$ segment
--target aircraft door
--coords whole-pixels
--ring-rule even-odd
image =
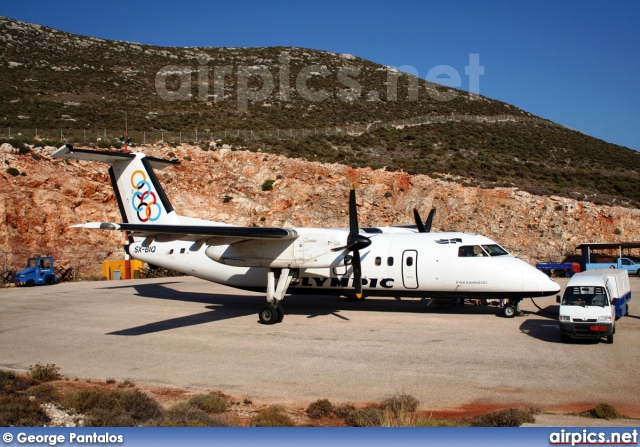
[[[417,260],[418,254],[416,250],[407,250],[403,252],[402,267],[403,284],[406,289],[418,289],[417,266]]]

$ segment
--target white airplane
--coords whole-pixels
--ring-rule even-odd
[[[414,209],[416,226],[359,228],[354,189],[349,193],[349,229],[242,227],[181,216],[174,211],[153,170],[180,163],[146,156],[142,153],[109,152],[80,149],[65,144],[52,157],[107,163],[123,221],[119,223],[92,222],[73,226],[77,228],[127,231],[130,243],[124,248],[132,257],[148,263],[240,289],[266,292],[267,304],[259,310],[260,323],[272,324],[283,320],[284,312],[280,304],[285,295],[344,295],[361,300],[364,296],[411,297],[442,299],[504,299],[503,316],[510,317],[517,315],[519,303],[523,298],[556,295],[561,288],[545,274],[510,254],[495,242],[483,236],[462,232],[430,233],[435,209],[431,211],[425,226]]]

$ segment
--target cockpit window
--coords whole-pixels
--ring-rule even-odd
[[[477,245],[475,246],[463,246],[459,247],[458,252],[458,257],[484,257],[488,256],[482,248],[482,247]]]
[[[562,301],[561,305],[578,306],[605,306],[609,304],[605,290],[603,287],[596,287],[590,286],[588,287],[570,287],[566,289]]]
[[[509,253],[497,244],[492,244],[494,245],[482,245],[482,248],[491,256],[498,256],[509,255]]]

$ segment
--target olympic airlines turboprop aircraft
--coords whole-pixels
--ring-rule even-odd
[[[508,300],[502,314],[510,318],[516,315],[519,303],[523,298],[556,295],[561,288],[545,274],[513,256],[495,242],[483,236],[463,232],[430,233],[435,209],[431,211],[425,226],[415,210],[416,226],[359,228],[354,188],[349,194],[349,229],[242,227],[180,216],[174,211],[153,170],[180,163],[146,156],[142,153],[105,152],[74,148],[67,144],[54,153],[52,157],[110,163],[109,173],[123,221],[119,223],[92,222],[73,226],[78,228],[127,231],[130,243],[125,248],[132,258],[240,289],[266,292],[267,304],[259,310],[260,323],[271,324],[281,321],[284,315],[281,304],[285,294],[306,295],[312,294],[345,295],[361,300],[364,296],[425,297],[436,299],[498,298]]]

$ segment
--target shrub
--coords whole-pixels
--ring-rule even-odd
[[[332,412],[334,407],[330,401],[326,399],[320,399],[310,404],[306,411],[309,417],[313,419],[319,419],[323,417],[329,416]]]
[[[223,397],[218,394],[212,393],[206,395],[197,395],[188,400],[188,404],[195,408],[199,409],[207,413],[212,414],[220,414],[225,412],[229,409],[229,404],[227,400]]]
[[[391,192],[387,191],[388,192],[385,192],[384,196],[385,198],[389,198],[392,197],[393,194]]]
[[[223,203],[228,203],[232,200],[232,196],[226,195],[225,195],[223,199]]]
[[[157,402],[145,394],[137,390],[123,390],[105,391],[94,389],[86,389],[73,394],[63,399],[63,405],[73,408],[76,412],[87,414],[86,426],[131,426],[143,424],[153,419],[159,419],[162,414],[161,408]]]
[[[345,404],[337,407],[334,410],[334,414],[338,417],[342,418],[346,418],[349,414],[350,413],[356,409],[353,405],[349,404]]]
[[[225,420],[218,416],[212,416],[197,408],[195,408],[188,403],[184,402],[175,405],[169,410],[165,412],[164,419],[160,425],[166,427],[223,427],[231,425]]]
[[[251,427],[291,427],[296,425],[289,416],[283,413],[283,408],[279,406],[273,406],[259,412],[255,417],[251,419],[250,424]]]
[[[59,402],[60,398],[59,394],[54,387],[49,384],[41,384],[43,385],[34,386],[26,390],[27,394],[34,397],[40,401],[45,403],[52,402]]]
[[[463,420],[455,419],[446,419],[424,418],[420,418],[415,421],[414,427],[460,427],[469,426]]]
[[[14,176],[14,177],[20,175],[20,171],[17,169],[13,167],[9,167],[6,171],[9,175]]]
[[[531,409],[525,409],[510,408],[492,412],[486,415],[477,417],[472,420],[470,425],[476,427],[518,427],[525,423],[531,423],[535,422],[535,418]]]
[[[611,404],[605,403],[599,403],[594,409],[590,410],[590,414],[594,417],[600,419],[605,419],[607,420],[616,419],[622,416],[620,414]]]
[[[91,427],[130,427],[136,425],[136,421],[128,414],[120,409],[95,408],[88,413],[84,425]]]
[[[270,191],[273,189],[273,185],[275,181],[270,179],[271,180],[266,180],[262,185],[262,191]]]
[[[29,426],[33,427],[47,425],[49,418],[41,407],[38,400],[31,399],[27,396],[21,395],[7,395],[5,396],[0,396],[0,426],[8,427],[9,426]]]
[[[48,364],[44,365],[38,362],[35,366],[30,366],[29,370],[32,378],[34,380],[42,382],[52,381],[60,379],[60,375],[59,372],[60,368],[54,364]]]
[[[381,427],[383,420],[383,416],[381,410],[375,407],[370,407],[363,409],[357,409],[349,413],[345,419],[345,421],[348,425],[356,427]]]
[[[391,397],[382,402],[381,407],[383,410],[387,410],[391,412],[395,417],[399,417],[403,413],[411,412],[411,413],[416,411],[419,404],[418,400],[412,396],[407,394],[399,394]]]
[[[0,371],[0,395],[12,394],[18,391],[23,391],[31,387],[34,383],[33,379],[30,376],[15,374],[5,371]]]

